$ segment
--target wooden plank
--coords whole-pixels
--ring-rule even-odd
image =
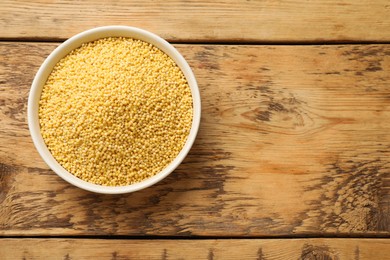
[[[276,239],[268,240],[264,239],[194,240],[140,240],[100,239],[0,239],[0,258],[4,260],[11,259],[126,259],[233,259],[300,259],[304,260],[319,259],[349,259],[353,260],[360,259],[379,259],[383,260],[390,259],[390,239]]]
[[[125,25],[134,26],[146,29],[158,34],[170,41],[220,41],[273,42],[313,42],[346,41],[350,42],[361,41],[390,41],[390,36],[390,3],[386,0],[378,0],[374,1],[366,0],[323,0],[317,1],[287,0],[270,1],[236,0],[202,1],[190,0],[129,1],[121,0],[108,2],[95,0],[84,1],[80,0],[70,1],[28,1],[2,0],[0,4],[0,38],[7,39],[23,38],[27,39],[62,40],[84,30],[99,26],[110,25]]]
[[[58,44],[28,43],[0,43],[0,50],[0,181],[0,235],[138,235],[266,236],[318,234],[363,236],[368,235],[390,236],[390,45],[272,46],[177,45],[194,70],[199,82],[203,104],[201,128],[196,142],[188,157],[179,168],[161,183],[142,191],[131,194],[115,196],[93,194],[71,186],[55,175],[41,160],[30,139],[26,119],[26,103],[31,81],[41,62]]]

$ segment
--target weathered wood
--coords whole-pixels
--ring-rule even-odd
[[[53,40],[62,40],[84,30],[99,26],[110,25],[126,25],[140,27],[154,32],[171,41],[235,41],[280,42],[379,41],[390,41],[390,3],[386,0],[378,0],[374,1],[366,0],[330,0],[308,1],[287,0],[267,1],[241,0],[198,1],[170,0],[146,1],[127,1],[123,0],[115,1],[84,1],[80,0],[72,1],[37,1],[23,2],[11,0],[1,0],[0,5],[0,38],[14,38]]]
[[[0,239],[0,258],[4,260],[11,259],[25,259],[29,260],[38,259],[162,259],[238,259],[256,259],[260,260],[269,259],[299,259],[303,260],[324,259],[331,260],[344,259],[359,260],[368,259],[379,259],[383,260],[390,259],[390,240],[386,239],[279,239],[267,240],[263,239],[201,240],[151,240],[87,239],[56,239]]]
[[[129,235],[164,235],[267,236],[307,234],[368,235],[390,236],[390,45],[316,46],[232,46],[210,45],[177,45],[194,70],[199,82],[203,104],[201,128],[196,142],[188,157],[180,167],[161,183],[142,191],[131,194],[115,196],[93,194],[71,186],[55,175],[41,160],[30,139],[26,119],[26,103],[31,81],[40,64],[58,44],[40,43],[0,43],[0,235],[99,235],[106,234]]]

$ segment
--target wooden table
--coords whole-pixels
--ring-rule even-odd
[[[390,2],[386,0],[252,1],[189,1],[180,0],[136,1],[42,1],[28,2],[1,0],[0,5],[0,233],[0,259],[224,259],[390,259]],[[31,82],[38,68],[51,51],[67,38],[89,28],[115,24],[135,26],[155,32],[173,43],[189,62],[197,77],[203,102],[201,128],[194,147],[182,165],[162,182],[142,191],[124,195],[98,195],[73,187],[54,174],[43,161],[32,144],[26,120],[26,105]]]

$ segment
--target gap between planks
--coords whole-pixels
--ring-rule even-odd
[[[86,239],[125,240],[287,240],[316,239],[338,239],[363,240],[368,239],[377,240],[390,239],[390,235],[386,234],[370,234],[366,235],[352,234],[325,234],[321,235],[317,234],[301,234],[297,235],[255,236],[222,236],[206,235],[202,236],[192,235],[188,236],[168,235],[161,236],[157,235],[149,235],[145,236],[137,235],[52,235],[54,236],[46,235],[28,235],[24,236],[20,235],[4,235],[0,236],[0,240],[9,239],[81,239],[79,240]]]
[[[268,46],[266,45],[275,46],[303,46],[342,45],[369,45],[373,44],[378,45],[383,45],[390,44],[390,41],[348,41],[338,40],[316,41],[268,41],[264,40],[260,41],[222,40],[215,40],[217,41],[209,40],[206,41],[202,40],[169,40],[165,39],[171,44],[196,45],[235,45],[240,46],[251,45]],[[15,38],[4,38],[0,37],[0,43],[62,43],[68,39],[50,38],[25,38],[21,37]]]

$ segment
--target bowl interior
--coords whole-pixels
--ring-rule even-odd
[[[83,32],[72,37],[56,48],[48,57],[41,66],[36,75],[33,81],[28,101],[28,122],[31,136],[36,147],[40,155],[52,170],[65,180],[74,185],[80,188],[94,192],[109,194],[118,194],[132,192],[148,187],[163,179],[173,171],[182,161],[190,150],[198,132],[200,121],[200,94],[194,74],[188,64],[178,51],[171,45],[163,39],[147,31],[137,28],[125,26],[107,26],[93,29]],[[165,169],[153,176],[138,183],[125,186],[105,186],[93,184],[80,179],[67,171],[57,162],[48,149],[41,135],[40,130],[38,111],[38,105],[43,87],[54,66],[71,51],[79,47],[84,43],[106,37],[127,37],[141,40],[152,44],[170,56],[180,68],[185,76],[191,89],[193,101],[193,118],[190,133],[184,146],[179,154]]]

